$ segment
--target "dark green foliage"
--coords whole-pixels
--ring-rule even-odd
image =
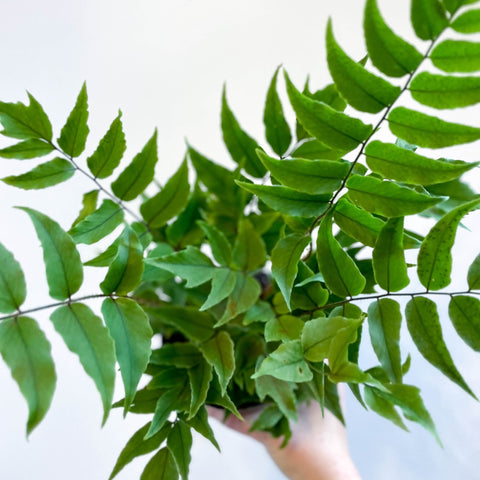
[[[406,420],[419,423],[439,440],[435,427],[416,387],[403,383],[411,358],[399,347],[403,316],[411,338],[424,358],[469,394],[476,397],[456,367],[445,341],[436,298],[450,296],[449,317],[460,338],[472,349],[480,352],[480,256],[471,260],[464,291],[449,291],[453,266],[452,249],[460,222],[468,214],[476,215],[480,201],[467,176],[480,162],[437,157],[423,149],[450,147],[480,140],[480,126],[451,122],[450,109],[475,108],[480,101],[480,45],[462,38],[444,39],[444,33],[450,26],[461,35],[480,31],[480,11],[463,9],[471,0],[412,0],[410,8],[412,28],[420,40],[401,38],[385,23],[376,0],[366,0],[363,28],[368,56],[358,63],[343,51],[329,22],[326,34],[327,64],[334,82],[314,91],[308,81],[300,91],[283,70],[286,88],[281,92],[281,67],[277,68],[269,85],[263,115],[267,144],[258,144],[240,125],[222,93],[221,124],[223,139],[237,169],[229,170],[189,146],[175,174],[151,194],[157,156],[157,131],[108,187],[100,180],[109,179],[121,162],[126,146],[120,112],[96,147],[87,156],[88,110],[85,84],[56,142],[44,108],[29,94],[29,104],[0,102],[2,134],[18,141],[0,150],[8,162],[56,155],[24,173],[3,178],[2,188],[38,189],[51,187],[76,175],[85,175],[96,184],[75,202],[82,208],[67,233],[54,219],[29,207],[19,207],[30,216],[42,248],[50,297],[58,301],[50,320],[100,392],[105,422],[111,407],[117,362],[126,396],[112,405],[134,413],[149,415],[151,421],[135,433],[122,451],[110,479],[136,457],[153,452],[140,479],[188,479],[193,428],[219,448],[208,422],[207,405],[214,405],[241,419],[242,408],[261,403],[265,408],[252,427],[288,441],[299,403],[313,400],[343,420],[336,384],[347,382],[361,404],[406,430]],[[52,399],[56,378],[50,345],[39,325],[25,314],[26,284],[22,270],[12,253],[0,243],[0,352],[27,402],[29,411],[28,434],[43,419]],[[105,267],[104,279],[86,295],[77,294],[83,284],[83,265]],[[364,365],[362,350],[369,339],[380,365]],[[103,321],[85,302],[101,297]],[[407,267],[415,269],[423,289],[412,288]],[[371,114],[366,124],[347,107]],[[408,94],[419,104],[413,109],[402,106]],[[408,265],[404,259],[407,248],[419,255]],[[417,215],[428,217],[433,227],[410,219]],[[152,335],[161,336],[161,346],[151,350]],[[367,313],[355,305],[360,300],[370,300]],[[409,297],[404,315],[398,298]],[[150,377],[145,388],[137,389],[144,375]],[[50,301],[33,310],[51,308]],[[428,62],[446,73],[432,71]],[[415,232],[403,227],[415,223]],[[289,125],[295,126],[296,142]]]

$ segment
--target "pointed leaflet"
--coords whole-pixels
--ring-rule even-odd
[[[88,115],[88,99],[86,87],[86,84],[84,83],[77,98],[76,103],[61,131],[60,137],[57,139],[59,145],[66,154],[71,157],[77,157],[84,151],[89,130],[87,125]]]
[[[240,166],[244,168],[249,175],[259,178],[263,177],[265,173],[265,169],[256,155],[255,151],[258,147],[257,142],[244,131],[243,131],[227,103],[226,92],[226,88],[224,87],[222,98],[221,125],[224,142],[233,160]]]
[[[189,419],[195,416],[204,404],[208,393],[209,386],[213,376],[212,368],[210,364],[205,361],[200,357],[198,361],[193,367],[188,369],[187,372],[189,379],[191,396],[190,400]]]
[[[215,438],[214,433],[210,426],[208,419],[208,414],[205,406],[202,406],[196,415],[190,419],[187,419],[186,422],[189,425],[213,444],[216,449],[220,452],[220,448]]]
[[[254,194],[267,205],[280,213],[292,216],[314,217],[319,215],[324,212],[327,206],[331,195],[313,195],[302,193],[286,187],[275,185],[271,186],[267,185],[259,185],[236,181],[237,184],[244,189]]]
[[[116,256],[111,265],[104,280],[100,285],[104,294],[109,295],[114,292],[121,295],[131,292],[139,283],[141,279],[144,267],[143,260],[143,249],[134,230],[127,226],[121,236]]]
[[[44,139],[51,143],[52,137],[52,127],[50,122],[42,107],[32,95],[28,93],[29,102],[28,106],[22,103],[8,103],[0,102],[0,122],[3,126],[2,135],[9,137],[20,139]]]
[[[462,124],[452,123],[403,107],[396,107],[390,114],[388,118],[389,126],[392,133],[412,144],[428,148],[439,148],[472,142],[480,138],[480,128],[472,127]]]
[[[65,181],[72,177],[75,172],[75,167],[67,160],[60,158],[54,158],[56,159],[41,164],[28,172],[17,176],[10,176],[0,179],[6,184],[27,190],[34,189],[41,189],[56,185]]]
[[[477,72],[480,68],[480,43],[456,40],[446,40],[436,46],[430,55],[430,58],[434,66],[446,72]]]
[[[357,295],[363,291],[366,281],[353,260],[343,249],[334,237],[332,233],[332,214],[327,214],[323,219],[318,230],[317,243],[317,261],[321,272],[328,288],[339,297],[351,297]]]
[[[476,33],[480,32],[480,9],[476,9],[467,11],[458,16],[451,24],[451,28],[458,32],[463,33]]]
[[[230,265],[232,258],[232,248],[228,240],[222,231],[216,227],[205,222],[201,221],[197,221],[198,224],[205,233],[207,237],[214,257],[217,262],[221,265],[227,266]]]
[[[451,380],[475,398],[476,398],[455,366],[446,345],[444,341],[436,304],[429,299],[422,297],[415,297],[408,302],[405,310],[408,329],[412,338],[418,349],[425,359],[438,369]]]
[[[167,447],[164,447],[152,457],[146,466],[139,480],[178,480],[179,476],[175,461],[173,456]]]
[[[148,363],[151,352],[151,338],[153,333],[147,316],[138,304],[132,300],[124,298],[115,299],[107,298],[102,305],[102,313],[106,324],[115,343],[115,349],[125,389],[125,398],[124,405],[126,413],[135,395],[138,383]]]
[[[480,78],[471,76],[467,77],[436,75],[427,72],[420,72],[413,80],[409,87],[412,97],[417,101],[425,105],[440,109],[449,109],[470,106],[480,102]]]
[[[356,62],[346,55],[334,38],[331,20],[329,20],[327,28],[327,33],[326,42],[328,66],[333,79],[337,88],[350,105],[356,109],[364,112],[377,113],[394,102],[401,92],[400,88],[391,84],[382,78],[375,75],[366,70],[362,65]]]
[[[211,279],[216,269],[211,260],[196,247],[189,246],[184,250],[159,258],[147,259],[146,262],[159,267],[181,277],[187,281],[186,288],[192,288],[202,284]]]
[[[155,165],[158,159],[157,152],[157,131],[155,131],[140,153],[136,155],[132,161],[121,173],[111,186],[113,192],[120,200],[129,201],[135,199],[139,194],[144,192],[145,188],[149,185],[153,178]]]
[[[281,380],[298,383],[312,381],[313,375],[304,357],[303,349],[300,340],[293,340],[281,344],[274,352],[270,353],[268,357],[264,359],[257,371],[253,376],[254,379],[265,375],[269,375]]]
[[[364,17],[364,33],[369,57],[375,67],[388,76],[401,77],[414,71],[419,65],[423,58],[421,54],[415,48],[393,32],[385,22],[379,11],[376,0],[367,0]]]
[[[472,263],[469,268],[467,278],[468,285],[470,290],[480,290],[480,255],[478,255]]]
[[[88,192],[83,195],[82,204],[82,208],[79,213],[77,217],[72,224],[72,228],[79,223],[89,215],[95,211],[97,207],[97,203],[99,192],[99,190],[93,190]]]
[[[298,234],[291,234],[279,240],[271,253],[272,271],[272,275],[281,291],[290,311],[290,298],[293,286],[298,269],[298,263],[303,252],[307,246],[311,241],[311,237]]]
[[[0,263],[1,267],[0,272],[0,312],[5,313],[10,313],[18,310],[25,300],[26,296],[26,287],[25,278],[21,266],[10,251],[8,250],[0,243]]]
[[[236,272],[226,268],[215,268],[212,277],[212,284],[210,293],[206,300],[199,309],[199,311],[203,311],[213,307],[229,296],[235,287],[237,279]]]
[[[48,410],[53,396],[56,382],[56,376],[49,342],[35,321],[30,317],[20,317],[7,319],[0,322],[0,353],[11,372],[12,376],[17,383],[28,404],[29,414],[27,425],[27,436],[40,423]]]
[[[49,292],[51,297],[58,300],[65,300],[78,291],[83,281],[83,269],[80,256],[71,237],[65,232],[61,228],[57,223],[45,215],[35,210],[25,207],[18,207],[29,215],[33,223],[43,250],[43,256],[46,269],[47,282],[49,286]]]
[[[375,412],[385,418],[391,421],[396,425],[404,430],[408,431],[408,429],[405,425],[400,415],[395,409],[393,404],[389,401],[379,396],[376,389],[366,385],[364,389],[365,403]]]
[[[352,175],[346,183],[349,191],[348,195],[354,203],[368,211],[377,214],[387,217],[395,217],[409,215],[418,213],[429,208],[443,200],[443,197],[434,197],[422,193],[418,193],[414,190],[409,188],[400,186],[395,183],[387,181],[383,181],[374,177],[363,177],[359,175]]]
[[[92,244],[100,240],[115,230],[116,227],[122,223],[124,216],[122,208],[117,204],[109,199],[105,199],[100,207],[74,226],[69,232],[75,242],[78,243]]]
[[[169,433],[167,440],[167,446],[175,461],[178,470],[183,480],[188,480],[189,468],[191,457],[190,451],[192,446],[192,436],[190,427],[184,422],[180,420],[177,420]]]
[[[188,171],[188,166],[186,160],[181,165],[179,169],[167,182],[160,192],[143,203],[140,208],[143,217],[150,227],[156,228],[162,226],[169,220],[179,214],[184,208],[187,203],[189,194]]]
[[[256,270],[264,265],[266,261],[266,251],[264,242],[260,235],[248,219],[242,219],[239,221],[237,235],[233,250],[233,262],[236,267],[243,271],[252,271]]]
[[[283,315],[270,319],[265,325],[264,335],[266,342],[295,340],[300,338],[302,330],[304,326],[304,321],[297,317],[292,315]]]
[[[121,117],[121,111],[112,123],[109,129],[100,142],[96,150],[87,160],[87,164],[94,177],[102,179],[110,176],[119,164],[122,158],[126,148],[125,137],[122,126]]]
[[[284,155],[288,148],[292,140],[292,138],[289,126],[285,119],[281,102],[277,92],[277,79],[279,68],[277,68],[271,81],[267,94],[264,111],[263,120],[265,127],[265,134],[268,142],[274,151],[276,153],[280,156]]]
[[[350,166],[349,162],[341,161],[318,160],[314,161],[298,158],[278,160],[268,156],[263,152],[257,149],[257,153],[262,162],[275,179],[281,182],[284,186],[289,187],[300,192],[311,194],[324,194],[331,193],[340,187],[342,181],[348,173]]]
[[[338,148],[348,151],[352,150],[369,137],[372,131],[372,127],[357,119],[351,117],[336,110],[324,103],[316,101],[300,93],[295,87],[285,72],[285,76],[289,98],[298,120],[308,132],[311,135],[332,148]]]
[[[480,198],[459,206],[443,216],[431,230],[422,243],[419,253],[417,263],[417,271],[420,282],[429,290],[438,290],[443,288],[450,284],[450,277],[452,266],[452,259],[451,252],[455,239],[457,228],[462,218],[480,204]]]
[[[267,396],[273,399],[278,407],[286,417],[294,421],[297,421],[296,400],[292,384],[269,375],[264,375],[254,379],[256,391],[261,401],[263,402]]]
[[[392,144],[383,143],[379,141],[372,141],[367,147],[365,151],[368,166],[375,172],[380,174],[386,178],[392,179],[410,184],[423,185],[429,185],[446,182],[457,178],[474,167],[478,166],[479,162],[471,163],[460,161],[455,161],[440,159],[437,160],[425,157],[404,149]]]
[[[455,296],[451,298],[449,305],[449,316],[459,336],[475,351],[480,351],[480,302],[477,298],[468,296]]]
[[[67,346],[73,353],[77,354],[82,365],[86,372],[94,381],[102,399],[104,413],[102,425],[104,424],[108,416],[112,403],[115,379],[115,350],[113,341],[108,330],[103,324],[100,318],[95,315],[89,307],[83,304],[73,304],[63,306],[55,310],[50,317],[57,332],[61,335]]]
[[[54,151],[54,147],[50,144],[40,139],[31,139],[0,149],[0,157],[18,159],[22,160],[35,158],[47,155],[53,151]]]
[[[225,331],[219,331],[213,338],[199,346],[200,349],[205,359],[215,370],[218,376],[222,393],[222,395],[225,395],[227,387],[234,373],[235,367],[234,344],[229,334]]]
[[[379,286],[388,292],[395,292],[401,290],[409,284],[409,278],[407,272],[407,266],[405,260],[403,241],[403,217],[390,218],[382,229],[376,242],[372,255],[375,279]]]
[[[434,39],[445,29],[448,24],[448,20],[443,6],[439,0],[412,0],[411,5],[411,21],[415,32],[418,37],[423,40],[430,40]]]
[[[145,436],[150,426],[150,422],[138,429],[135,433],[129,440],[121,452],[109,477],[109,480],[112,480],[123,468],[137,457],[150,453],[160,447],[160,446],[166,438],[171,428],[170,424],[165,425],[157,434],[147,440],[144,439]]]
[[[314,160],[322,159],[326,159],[335,160],[339,159],[349,150],[333,149],[316,139],[309,138],[304,140],[299,143],[297,147],[291,153],[291,157],[297,157]]]
[[[395,301],[387,298],[383,298],[373,302],[369,305],[368,312],[368,323],[371,342],[377,357],[392,383],[402,383],[402,368],[400,346],[400,332],[402,317],[399,304]]]

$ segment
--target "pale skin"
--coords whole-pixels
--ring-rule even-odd
[[[223,410],[209,407],[210,416],[222,422],[229,428],[252,437],[264,445],[267,451],[281,471],[291,480],[362,480],[350,456],[345,427],[332,413],[325,409],[325,415],[323,416],[319,405],[315,402],[298,406],[298,423],[291,423],[292,436],[287,446],[281,449],[283,438],[274,438],[266,432],[249,432],[251,424],[261,411],[261,407],[243,410],[244,422],[232,415],[225,420]]]

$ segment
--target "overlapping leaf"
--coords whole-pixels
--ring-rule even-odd
[[[474,297],[463,295],[451,297],[449,305],[449,315],[456,330],[460,337],[475,351],[480,351],[480,301]]]
[[[480,43],[471,42],[460,40],[445,40],[436,46],[430,54],[431,61],[436,67],[446,72],[477,72],[480,68]]]
[[[35,158],[47,155],[54,151],[54,146],[51,144],[39,139],[34,138],[32,139],[26,140],[2,149],[0,149],[0,157],[17,159],[22,160]]]
[[[21,266],[10,251],[8,250],[0,243],[0,265],[2,266],[0,270],[0,312],[6,313],[10,313],[18,310],[25,300],[26,296],[26,287],[25,278]]]
[[[439,0],[412,0],[411,5],[411,21],[415,32],[418,37],[423,40],[429,40],[434,39],[445,29],[448,24],[448,20],[443,6]]]
[[[475,9],[464,12],[456,18],[455,18],[451,24],[451,27],[456,31],[462,33],[475,33],[480,32],[480,9]]]

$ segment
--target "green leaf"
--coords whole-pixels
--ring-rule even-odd
[[[188,480],[189,468],[191,457],[190,451],[192,446],[192,436],[190,428],[188,425],[180,420],[178,420],[173,426],[173,427],[169,433],[167,440],[167,446],[175,461],[178,470],[183,480]]]
[[[265,342],[296,340],[300,338],[304,323],[300,318],[292,315],[282,315],[282,316],[271,318],[265,325]]]
[[[480,290],[480,255],[478,255],[472,263],[469,268],[467,277],[468,285],[470,290]]]
[[[56,158],[38,166],[26,173],[16,176],[10,176],[0,179],[6,184],[27,190],[34,189],[41,189],[56,185],[65,181],[72,177],[75,172],[75,167],[67,160],[60,158]]]
[[[472,127],[465,125],[456,123],[452,123],[403,107],[396,107],[390,114],[388,118],[390,129],[393,134],[405,140],[410,143],[423,147],[430,148],[439,148],[472,142],[480,138],[480,128]]]
[[[65,300],[78,291],[83,281],[83,269],[80,256],[71,237],[53,220],[36,210],[25,207],[17,207],[27,213],[30,217],[42,246],[48,286],[51,297],[58,300]]]
[[[301,340],[305,356],[308,361],[315,362],[320,362],[328,357],[331,345],[333,340],[340,330],[347,328],[350,330],[357,330],[359,326],[359,320],[336,315],[325,318],[318,318],[306,322],[302,333]]]
[[[198,365],[202,362],[202,357],[197,347],[189,343],[166,343],[159,349],[153,351],[149,362],[155,365],[172,365],[181,368],[186,368],[191,369]]]
[[[471,4],[476,3],[479,1],[477,0],[442,0],[442,2],[445,6],[448,11],[453,14],[454,13],[462,6]]]
[[[256,155],[255,151],[258,147],[257,142],[244,131],[243,131],[230,108],[227,102],[226,93],[226,88],[224,87],[222,98],[221,125],[224,142],[232,158],[239,166],[244,168],[249,175],[259,178],[263,177],[265,173],[265,169]]]
[[[151,338],[153,333],[147,316],[141,308],[135,301],[124,298],[114,299],[106,298],[102,305],[102,313],[106,324],[115,343],[115,349],[125,389],[124,413],[126,413],[134,398],[138,383],[148,363],[151,352]]]
[[[215,336],[208,341],[200,345],[199,347],[205,359],[215,370],[219,378],[222,395],[225,395],[227,387],[234,373],[235,367],[234,344],[229,334],[225,331],[219,331]]]
[[[215,438],[214,433],[209,424],[208,418],[208,414],[205,406],[202,406],[196,415],[190,419],[186,420],[186,423],[211,442],[220,453],[220,448]]]
[[[448,22],[443,5],[437,0],[412,0],[411,5],[411,21],[415,32],[418,37],[423,40],[433,40],[445,29],[448,24]]]
[[[199,311],[203,311],[213,307],[229,296],[235,287],[237,280],[237,274],[236,272],[226,268],[216,268],[212,276],[212,284],[210,293],[206,300],[199,309]]]
[[[470,33],[476,33],[480,32],[480,9],[473,9],[475,10],[470,10],[463,13],[453,20],[451,24],[451,28],[458,32],[467,34]]]
[[[313,375],[307,363],[304,358],[302,344],[300,340],[293,340],[282,344],[266,358],[265,358],[256,372],[253,376],[254,379],[265,375],[269,375],[284,381],[300,383],[312,380]]]
[[[144,267],[143,262],[143,249],[134,230],[129,227],[126,227],[120,238],[117,253],[115,258],[110,266],[106,276],[100,287],[105,295],[109,295],[114,292],[121,295],[131,292],[139,283],[141,279]]]
[[[365,8],[364,19],[364,30],[366,43],[369,57],[375,67],[388,76],[401,77],[412,72],[419,66],[423,59],[423,57],[415,48],[393,32],[385,22],[380,13],[376,0],[367,0]]]
[[[410,300],[406,307],[406,313],[407,325],[411,336],[419,351],[424,357],[428,361],[451,380],[475,398],[475,396],[455,366],[446,345],[444,341],[436,304],[429,299],[422,297],[415,297]]]
[[[371,135],[373,126],[364,124],[363,122],[340,112],[322,102],[315,101],[299,92],[295,87],[285,72],[285,77],[290,101],[299,121],[310,135],[316,138],[331,148],[336,148],[348,151],[352,150]]]
[[[163,226],[169,220],[179,214],[187,204],[190,191],[188,179],[188,167],[186,159],[181,165],[177,172],[170,178],[160,192],[143,203],[140,208],[143,217],[150,227],[157,228]]]
[[[266,261],[266,251],[264,242],[260,235],[248,219],[240,219],[238,226],[237,235],[233,250],[233,264],[243,271],[254,271],[263,266]]]
[[[338,44],[334,38],[331,20],[329,20],[327,28],[326,41],[328,68],[337,88],[350,105],[356,109],[364,112],[377,113],[394,102],[401,92],[400,88],[391,84],[382,78],[373,74],[368,71],[360,64],[348,57]]]
[[[372,254],[374,275],[375,279],[379,286],[388,292],[395,292],[401,290],[408,285],[410,281],[408,276],[403,244],[403,217],[390,218],[382,229],[379,235]]]
[[[455,296],[451,298],[449,305],[449,316],[459,336],[475,351],[480,351],[480,301],[476,298],[469,296]]]
[[[55,388],[56,376],[49,342],[35,320],[22,316],[3,320],[0,324],[0,353],[11,372],[12,376],[17,383],[28,405],[29,415],[27,426],[27,436],[40,423],[49,409]]]
[[[190,383],[190,390],[191,394],[189,419],[191,419],[197,415],[198,411],[205,403],[207,397],[209,386],[213,376],[211,365],[202,359],[199,359],[195,366],[187,370]]]
[[[109,177],[118,166],[122,158],[126,148],[125,137],[123,130],[121,119],[121,112],[117,115],[107,132],[101,140],[96,150],[87,160],[87,164],[94,177],[103,179]]]
[[[374,177],[364,177],[357,175],[352,175],[347,182],[347,186],[349,191],[348,195],[357,205],[370,212],[387,217],[395,217],[409,215],[418,213],[429,208],[443,200],[443,198],[435,197],[417,192],[410,188],[400,186],[395,183],[387,181],[383,181]]]
[[[89,215],[95,211],[97,207],[97,203],[99,192],[99,190],[93,190],[88,192],[83,195],[82,204],[82,208],[73,223],[71,229],[83,220]]]
[[[408,431],[408,429],[405,425],[401,417],[392,404],[392,403],[377,394],[377,389],[367,386],[366,385],[364,391],[365,397],[365,401],[368,406],[375,412],[385,418],[391,421],[396,425],[404,430]]]
[[[108,330],[103,324],[100,318],[96,316],[88,306],[79,303],[63,306],[55,310],[50,317],[56,330],[62,337],[70,351],[78,355],[80,361],[85,371],[94,381],[102,399],[104,414],[102,424],[106,422],[112,403],[115,379],[115,347]]]
[[[49,119],[42,107],[32,95],[27,92],[29,100],[29,106],[22,103],[8,103],[0,102],[0,119],[3,129],[0,133],[8,137],[20,139],[42,139],[51,142],[52,138],[52,127]]]
[[[401,383],[403,378],[400,345],[400,332],[402,317],[399,304],[394,300],[387,298],[383,298],[371,303],[368,309],[368,320],[370,337],[373,348],[383,368],[393,383]]]
[[[315,217],[324,212],[327,206],[331,195],[313,195],[302,193],[286,187],[275,185],[272,186],[251,184],[246,182],[236,181],[237,184],[244,189],[258,196],[258,198],[271,208],[285,215],[305,217]]]
[[[115,228],[123,222],[124,215],[121,207],[117,204],[109,199],[105,199],[100,207],[74,226],[69,232],[76,244],[80,243],[91,244],[97,242],[115,230]]]
[[[0,264],[2,267],[0,270],[0,312],[5,313],[10,313],[18,310],[25,300],[27,291],[24,274],[20,265],[11,252],[8,250],[0,243]]]
[[[192,288],[204,283],[212,278],[216,269],[211,260],[196,247],[189,246],[184,250],[167,255],[161,258],[146,259],[146,262],[159,267],[181,277],[187,281],[186,288]]]
[[[328,214],[323,219],[318,230],[317,243],[317,261],[321,272],[328,288],[339,297],[351,297],[357,295],[363,291],[366,281],[353,260],[343,249],[334,237],[332,233],[332,215]]]
[[[275,314],[270,303],[261,300],[252,306],[246,313],[243,319],[243,325],[247,326],[255,322],[260,322],[265,323],[274,318],[275,318]]]
[[[382,175],[383,177],[410,184],[423,185],[430,185],[440,183],[444,183],[456,179],[464,173],[479,165],[479,162],[470,163],[459,161],[453,161],[442,159],[437,160],[425,157],[398,147],[392,144],[383,143],[379,141],[374,141],[369,144],[366,149],[367,164],[373,171]]]
[[[165,425],[157,434],[147,440],[144,439],[144,438],[152,422],[149,422],[134,433],[121,452],[113,469],[108,479],[111,480],[128,464],[138,457],[149,453],[160,447],[160,446],[166,438],[171,428],[170,424]]]
[[[236,281],[234,289],[228,300],[224,313],[215,326],[217,327],[226,323],[230,320],[247,311],[256,303],[261,293],[261,287],[257,280],[240,272],[236,272]]]
[[[54,151],[54,147],[50,144],[42,140],[34,138],[20,142],[11,146],[0,149],[0,157],[12,159],[18,159],[22,160],[35,158],[47,155],[53,151]]]
[[[318,160],[314,161],[298,158],[282,160],[277,160],[268,156],[263,152],[258,149],[257,153],[263,164],[276,180],[280,182],[285,186],[301,192],[314,195],[319,194],[328,194],[333,192],[338,189],[349,170],[350,166],[349,162],[341,161]]]
[[[271,254],[272,270],[272,275],[279,287],[282,293],[288,308],[291,309],[290,298],[294,283],[298,270],[298,263],[304,250],[311,241],[311,237],[298,234],[291,234],[281,238],[274,248]]]
[[[450,284],[450,277],[452,266],[452,259],[451,252],[455,239],[457,228],[462,218],[480,204],[480,198],[469,202],[465,203],[452,210],[441,218],[424,239],[420,249],[417,261],[417,271],[420,282],[429,290],[438,290],[443,288]]]
[[[480,68],[480,43],[457,40],[445,40],[434,48],[430,56],[432,62],[434,66],[446,72],[477,72]]]
[[[463,77],[439,75],[435,75],[428,72],[420,72],[413,80],[409,87],[412,97],[417,101],[425,105],[440,109],[449,109],[470,106],[480,102],[480,78],[471,76],[469,77]]]
[[[155,454],[146,466],[139,480],[178,480],[179,476],[175,461],[173,456],[167,447],[164,447]]]
[[[274,151],[276,153],[280,156],[284,155],[290,145],[292,138],[289,126],[285,119],[281,102],[277,92],[277,79],[279,68],[277,68],[271,81],[267,94],[264,111],[263,120],[265,127],[265,134],[268,142]]]
[[[256,391],[261,401],[263,402],[267,396],[273,399],[278,407],[286,417],[294,421],[298,420],[297,419],[296,400],[292,384],[269,375],[264,375],[254,379],[255,381]]]
[[[197,223],[205,233],[207,237],[214,257],[217,262],[221,265],[227,266],[230,265],[232,258],[232,248],[228,240],[222,231],[213,225],[207,223],[202,221],[198,221]]]
[[[158,159],[157,152],[157,130],[152,136],[139,154],[137,154],[131,162],[111,185],[113,193],[121,200],[128,201],[135,199],[139,194],[143,193],[145,189],[153,179],[155,165]]]
[[[88,115],[88,99],[86,87],[86,83],[84,83],[80,91],[73,109],[70,113],[66,122],[61,131],[60,137],[57,139],[59,145],[66,154],[71,157],[77,157],[84,151],[89,130],[87,125]]]
[[[312,160],[325,159],[337,160],[341,158],[349,150],[341,149],[333,149],[318,140],[314,139],[306,139],[299,144],[291,153],[292,157],[298,158],[298,157]]]

